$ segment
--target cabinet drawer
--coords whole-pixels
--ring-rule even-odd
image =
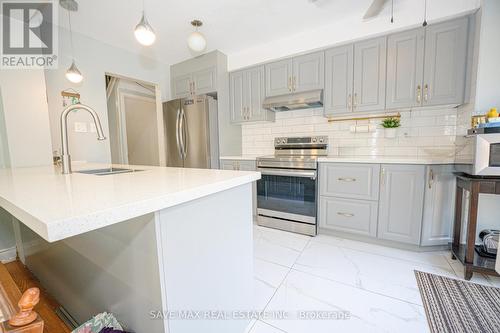
[[[370,164],[354,164],[332,163],[322,163],[320,166],[320,194],[324,196],[332,196],[368,200],[378,200],[379,192],[379,183],[380,165]]]
[[[377,229],[377,215],[378,206],[377,202],[361,200],[344,199],[327,197],[320,197],[320,227],[327,229],[353,233],[375,237]]]

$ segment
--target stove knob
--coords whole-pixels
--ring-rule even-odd
[[[286,143],[286,139],[283,139],[282,142],[282,144],[285,144]]]
[[[324,141],[323,137],[322,139],[321,137],[319,140],[320,143],[323,143]]]
[[[314,143],[316,143],[317,139],[315,138],[313,138],[312,141]]]

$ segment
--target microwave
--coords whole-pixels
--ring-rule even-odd
[[[472,154],[470,163],[456,165],[457,170],[473,176],[500,176],[500,128],[488,128],[472,129],[468,131],[469,144],[472,145]]]

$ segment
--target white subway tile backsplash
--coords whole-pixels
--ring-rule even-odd
[[[274,138],[278,136],[297,136],[324,135],[329,137],[329,155],[379,156],[440,157],[440,153],[444,157],[450,155],[455,149],[456,134],[463,130],[456,125],[467,127],[463,123],[470,122],[470,112],[457,113],[457,109],[440,107],[415,110],[407,110],[401,111],[401,126],[398,130],[396,138],[386,138],[380,119],[357,121],[328,122],[327,118],[323,117],[323,109],[300,110],[276,113],[276,122],[253,124],[242,124],[242,131],[243,154],[272,154],[274,150]],[[350,133],[350,127],[369,124],[376,125],[375,131],[365,133]]]

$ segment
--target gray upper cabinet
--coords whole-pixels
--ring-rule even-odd
[[[192,78],[193,90],[193,94],[197,95],[202,94],[213,92],[217,91],[216,76],[216,70],[215,66],[210,68],[206,69],[193,73]]]
[[[353,82],[353,45],[348,45],[346,46],[338,47],[325,52],[325,78],[324,101],[324,115],[344,114],[352,111],[351,107]]]
[[[467,41],[468,35],[468,17],[458,19],[426,27],[426,37],[424,65],[423,105],[456,104],[461,104],[464,100],[464,95],[466,75]]]
[[[454,167],[451,165],[433,165],[427,167],[424,208],[422,227],[421,246],[443,245],[447,245],[451,238],[451,228],[454,217],[455,193],[455,182]]]
[[[425,166],[419,165],[382,165],[378,226],[378,237],[382,239],[394,241],[416,245],[420,244],[420,236],[422,221],[423,202],[424,198]]]
[[[292,88],[293,92],[301,92],[319,89],[323,89],[324,83],[324,52],[316,52],[318,53],[307,54],[302,56],[294,57],[292,60],[293,73],[292,82]]]
[[[288,94],[294,92],[300,92],[318,89],[323,89],[324,83],[324,52],[318,52],[274,62],[265,65],[265,80],[266,84],[265,95],[268,97]]]
[[[386,105],[387,109],[406,107],[420,106],[422,102],[422,88],[424,57],[424,28],[421,28],[413,30],[407,31],[388,36],[387,57],[387,82]]]
[[[292,59],[286,59],[279,61],[270,63],[265,65],[265,84],[266,86],[265,93],[267,97],[282,95],[287,94],[292,92]]]
[[[240,71],[236,72],[230,73],[230,102],[231,122],[240,122],[244,121],[244,89],[246,73],[245,71]]]
[[[258,66],[256,67],[231,73],[230,76],[230,96],[231,122],[236,123],[260,121],[273,121],[275,116],[274,112],[262,109],[262,104],[264,97],[264,66]]]
[[[192,84],[192,75],[190,74],[185,74],[187,75],[183,75],[173,78],[172,81],[172,88],[173,98],[182,98],[187,97],[191,94]]]
[[[385,93],[386,71],[386,37],[380,38],[372,39],[356,43],[354,46],[354,79],[353,102],[353,112],[362,112],[378,110],[385,110]]]

